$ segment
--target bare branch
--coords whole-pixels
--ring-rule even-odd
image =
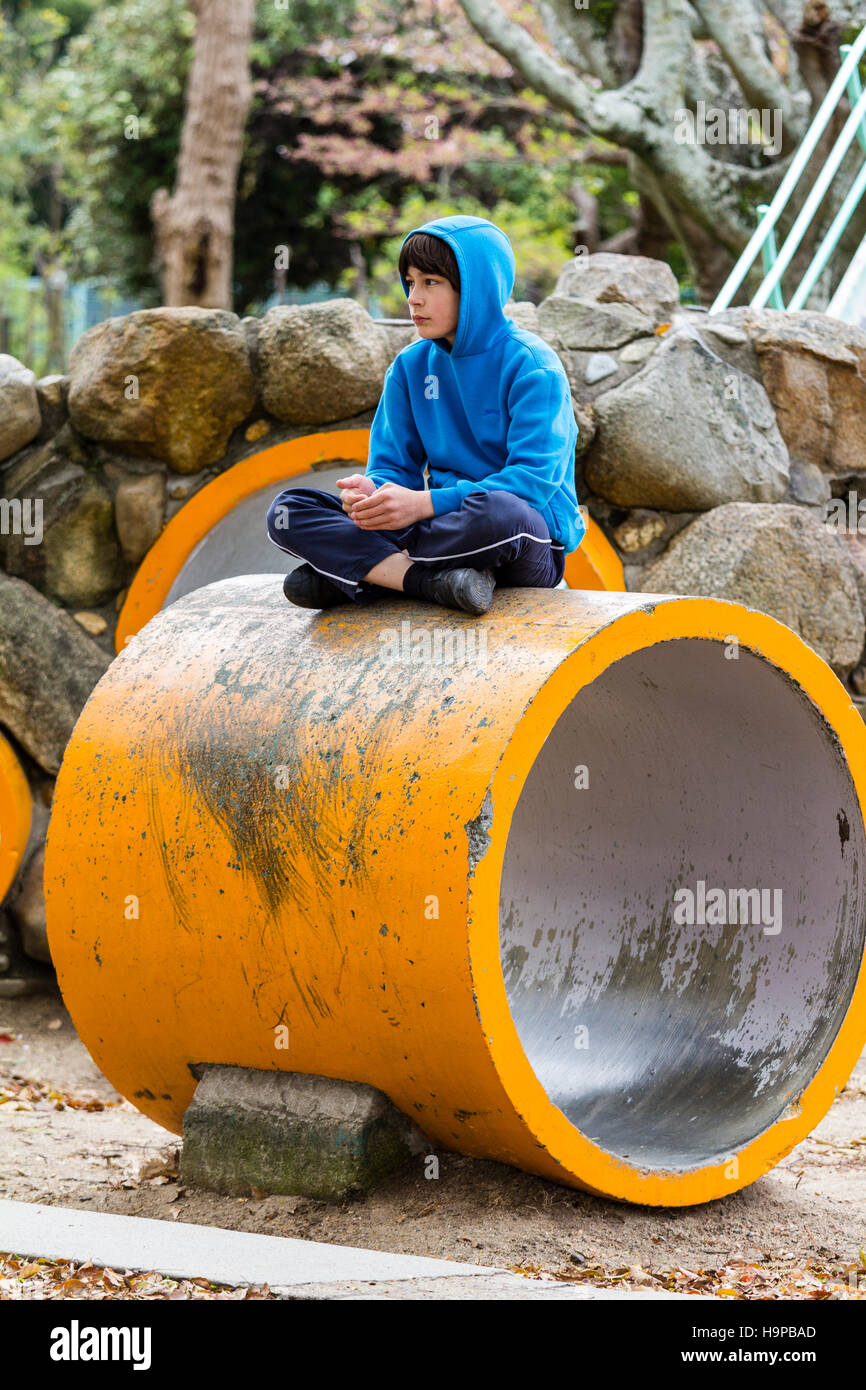
[[[589,142],[577,156],[577,163],[595,163],[611,167],[628,165],[628,152],[622,148],[614,146],[608,147],[601,146],[594,142]]]
[[[592,134],[626,149],[647,171],[645,177],[653,183],[647,194],[664,207],[674,233],[687,237],[686,221],[696,223],[733,252],[740,250],[753,230],[745,208],[748,195],[755,192],[754,202],[762,201],[770,172],[765,166],[757,171],[735,161],[716,158],[703,143],[682,143],[677,119],[701,74],[703,55],[696,52],[693,39],[696,12],[686,0],[644,0],[644,29],[642,58],[633,78],[617,89],[599,91],[555,57],[551,56],[524,27],[511,19],[494,0],[458,0],[471,23],[486,41],[509,61],[527,82],[555,105],[571,112]]]
[[[644,43],[640,66],[633,79],[621,89],[621,96],[636,99],[639,93],[647,98],[640,103],[660,117],[670,117],[675,110],[682,107],[685,99],[686,74],[691,51],[693,14],[687,0],[644,0]]]
[[[594,27],[590,9],[577,10],[572,0],[540,0],[539,9],[552,42],[558,53],[581,72],[589,73],[596,77],[607,87],[615,87],[618,83],[605,46]]]
[[[458,0],[468,19],[485,40],[512,64],[535,90],[546,96],[556,105],[569,111],[597,134],[618,143],[631,136],[641,120],[641,112],[629,102],[621,103],[616,92],[597,93],[574,72],[549,55],[523,26],[510,19],[494,0]]]
[[[748,102],[759,109],[767,108],[781,111],[786,148],[798,143],[805,131],[807,113],[794,98],[767,55],[763,25],[755,11],[741,0],[691,0],[736,77]]]

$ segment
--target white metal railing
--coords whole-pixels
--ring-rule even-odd
[[[711,314],[727,308],[770,238],[831,118],[847,90],[858,89],[857,69],[866,49],[866,30],[865,26],[854,43],[845,48],[843,61],[828,90],[776,193],[744,250],[709,310]],[[825,164],[778,254],[765,256],[765,267],[770,263],[760,287],[751,302],[754,307],[762,307],[771,299],[778,304],[780,279],[797,250],[811,221],[854,138],[861,135],[866,116],[866,91],[858,96]],[[863,182],[858,178],[818,249],[790,306],[800,307],[823,269],[866,187],[866,174],[861,170]],[[848,215],[842,220],[843,207]],[[808,279],[807,289],[801,293]]]

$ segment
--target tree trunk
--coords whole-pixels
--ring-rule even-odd
[[[192,63],[187,85],[186,106],[174,193],[161,188],[154,195],[151,206],[163,284],[164,304],[231,308],[235,194],[245,125],[251,96],[249,56],[254,0],[191,0],[197,17]]]

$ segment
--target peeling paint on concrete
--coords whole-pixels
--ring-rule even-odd
[[[481,809],[478,816],[467,822],[465,826],[469,847],[469,861],[472,874],[480,860],[486,853],[490,846],[490,832],[493,822],[493,804],[489,789],[485,793]]]

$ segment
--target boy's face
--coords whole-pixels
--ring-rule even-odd
[[[443,276],[428,272],[422,272],[410,264],[406,278],[409,288],[408,305],[419,336],[430,339],[445,338],[453,347],[458,323],[460,295]]]

